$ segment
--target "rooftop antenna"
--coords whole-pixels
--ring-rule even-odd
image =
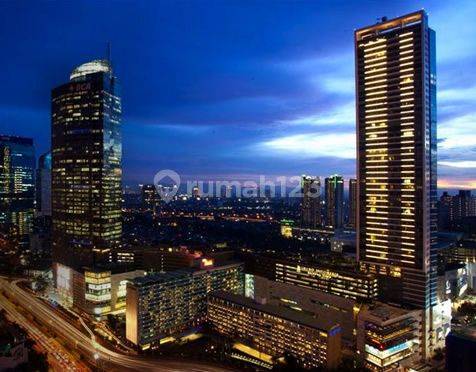
[[[110,66],[112,67],[111,50],[111,43],[109,40],[107,43],[107,61],[108,61]]]

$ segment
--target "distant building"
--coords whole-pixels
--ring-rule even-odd
[[[257,363],[262,353],[269,354],[268,363],[272,365],[272,361],[290,354],[304,367],[310,368],[323,366],[329,368],[334,368],[339,365],[341,358],[341,327],[333,320],[313,317],[302,312],[287,309],[283,307],[264,303],[260,303],[243,296],[221,291],[209,295],[207,317],[215,331],[234,340],[245,343],[242,348],[240,344],[235,344],[235,348],[240,351],[248,350],[248,360],[253,353]],[[235,351],[231,356],[238,357]],[[249,349],[256,349],[252,354]]]
[[[378,285],[377,278],[372,275],[360,272],[354,265],[348,264],[343,264],[339,267],[323,262],[319,263],[299,262],[289,259],[289,260],[262,255],[254,254],[241,256],[245,263],[246,272],[252,274],[258,275],[275,281],[313,289],[339,296],[358,300],[364,302],[369,302],[377,298],[378,294]]]
[[[466,218],[476,216],[476,197],[472,195],[471,190],[459,190],[458,194],[454,195],[449,195],[448,192],[444,192],[440,198],[438,204],[438,227],[440,231],[451,230],[459,227],[459,224],[465,220]]]
[[[438,203],[438,231],[445,231],[450,229],[453,220],[452,213],[452,205],[453,197],[446,192],[443,192]]]
[[[331,251],[334,252],[344,253],[351,254],[355,256],[356,250],[356,233],[353,231],[337,231],[334,235],[330,240]]]
[[[302,202],[301,211],[301,226],[305,228],[310,228],[314,229],[320,227],[322,224],[321,214],[320,181],[319,177],[314,177],[303,175],[301,179]]]
[[[36,171],[36,208],[37,216],[51,216],[51,152],[47,152],[39,157],[38,163],[38,167]]]
[[[354,229],[356,228],[357,210],[357,205],[358,201],[357,196],[357,180],[355,179],[350,179],[349,182],[349,222],[348,224],[350,228]]]
[[[476,198],[471,194],[471,190],[459,190],[458,194],[452,197],[451,214],[451,221],[454,222],[459,221],[466,217],[476,216]]]
[[[144,209],[155,213],[157,208],[159,205],[160,201],[160,197],[154,184],[144,184],[141,188],[142,206]]]
[[[242,264],[237,263],[214,267],[212,262],[203,262],[202,269],[185,269],[164,273],[152,274],[134,280],[127,285],[126,335],[128,340],[144,350],[150,347],[154,347],[160,344],[160,340],[177,334],[192,326],[201,324],[206,318],[206,299],[208,294],[214,291],[223,290],[239,293],[243,293],[243,268]]]
[[[343,226],[343,218],[344,214],[343,210],[344,202],[344,181],[342,177],[338,175],[334,175],[325,179],[325,186],[326,208],[327,214],[326,225],[331,228],[338,229]]]
[[[13,234],[21,246],[27,246],[28,242],[28,236],[31,231],[33,222],[35,193],[34,177],[35,161],[35,153],[32,139],[20,137],[0,135],[0,224],[11,225]]]

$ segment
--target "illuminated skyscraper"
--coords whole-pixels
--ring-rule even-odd
[[[302,201],[302,208],[301,221],[302,227],[309,228],[314,228],[320,227],[322,223],[320,205],[320,180],[318,177],[314,177],[303,175],[301,179],[301,188],[303,196]]]
[[[379,292],[384,295],[386,301],[428,309],[435,304],[436,270],[436,255],[433,248],[436,230],[436,108],[435,32],[428,27],[427,15],[423,10],[391,20],[384,19],[378,24],[360,29],[355,32],[357,115],[359,202],[357,229],[358,233],[358,255],[362,268],[380,275],[382,287]],[[426,319],[426,329],[422,344],[423,352],[431,348],[436,340],[430,337],[431,320]]]
[[[356,225],[357,213],[357,202],[358,204],[357,195],[357,180],[355,179],[350,179],[349,182],[349,227],[353,229],[355,229]]]
[[[118,245],[122,233],[121,212],[121,137],[120,133],[121,105],[117,80],[108,61],[98,60],[81,65],[71,73],[69,82],[52,90],[52,211],[53,233],[53,262],[75,269],[98,264],[107,259],[109,251]],[[63,270],[59,270],[70,280],[71,274]]]
[[[18,241],[23,246],[28,244],[28,234],[31,232],[34,209],[34,179],[35,157],[33,139],[20,137],[0,135],[0,224],[6,224],[12,227],[13,234]]]
[[[325,188],[327,219],[326,223],[328,227],[336,229],[343,227],[343,186],[344,182],[342,177],[338,175],[333,175],[325,179]]]

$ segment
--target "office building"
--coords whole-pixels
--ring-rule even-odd
[[[349,215],[348,226],[352,229],[356,229],[357,209],[358,200],[357,197],[357,180],[355,179],[350,179],[349,182]]]
[[[427,310],[422,343],[427,357],[438,341],[432,334],[431,307],[436,304],[436,253],[435,246],[437,222],[436,213],[436,96],[435,33],[428,26],[427,15],[423,10],[390,20],[384,19],[379,23],[355,31],[357,132],[359,201],[357,229],[358,233],[358,256],[363,270],[380,275],[380,286],[379,290],[383,300]]]
[[[28,246],[28,236],[32,228],[34,209],[35,188],[34,183],[35,153],[32,139],[12,136],[0,135],[0,225],[11,226],[8,230],[12,232],[12,236],[19,245],[24,248]]]
[[[339,365],[341,358],[341,327],[332,319],[316,318],[302,312],[287,309],[280,306],[257,302],[244,296],[219,291],[210,295],[208,301],[207,317],[212,327],[216,332],[240,343],[247,348],[235,344],[235,349],[243,351],[248,349],[248,355],[255,355],[255,364],[260,359],[266,361],[272,365],[272,361],[283,357],[287,354],[292,355],[300,365],[306,368],[321,367],[334,368]],[[235,351],[232,356],[239,357]],[[263,353],[269,356],[263,358]],[[254,354],[251,350],[255,350]]]
[[[121,137],[120,132],[121,104],[117,80],[108,61],[99,60],[86,63],[74,69],[70,76],[70,81],[53,89],[51,96],[52,100],[52,236],[53,262],[79,271],[84,265],[89,267],[107,261],[110,250],[117,246],[120,240],[122,231],[121,212],[122,195],[121,188]]]
[[[301,179],[302,202],[301,211],[301,226],[304,228],[308,228],[315,229],[321,226],[322,222],[321,218],[320,199],[320,181],[318,177],[314,177],[303,175]]]
[[[344,182],[342,177],[338,175],[334,175],[325,179],[325,186],[326,208],[326,224],[329,228],[338,229],[343,226],[343,211],[344,201],[343,199],[344,195],[343,190],[344,186]]]
[[[39,157],[38,163],[38,167],[36,171],[36,212],[37,216],[51,216],[51,152],[47,152]]]
[[[223,290],[238,293],[243,293],[243,264],[236,263],[213,267],[213,261],[204,261],[200,269],[185,269],[163,273],[152,274],[134,280],[127,285],[126,316],[126,338],[131,342],[144,350],[159,345],[161,340],[170,338],[190,327],[200,325],[206,318],[206,299],[208,294],[214,291]]]

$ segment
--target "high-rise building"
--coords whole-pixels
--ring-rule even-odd
[[[344,182],[342,177],[338,175],[333,175],[325,179],[325,190],[327,218],[326,225],[331,228],[338,229],[343,226],[343,190]]]
[[[14,234],[20,245],[27,244],[28,240],[28,235],[31,231],[33,219],[35,190],[34,183],[35,155],[33,143],[33,139],[13,136],[0,135],[0,224],[10,225]]]
[[[446,192],[441,195],[438,205],[438,230],[441,231],[447,230],[450,228],[452,220],[452,207],[453,197]]]
[[[47,152],[39,157],[38,163],[38,167],[36,171],[36,211],[38,216],[51,216],[51,152]]]
[[[189,327],[200,324],[205,320],[207,295],[213,291],[224,290],[239,294],[243,292],[243,266],[239,262],[215,267],[212,260],[205,260],[200,269],[185,269],[163,273],[152,274],[141,278],[137,278],[127,284],[126,315],[126,336],[128,340],[143,349],[160,344],[160,340],[179,334]]]
[[[451,214],[451,221],[456,222],[466,217],[472,216],[476,216],[476,198],[471,195],[471,190],[459,190],[458,194],[452,197]]]
[[[76,269],[97,264],[107,259],[109,251],[119,244],[122,230],[121,213],[121,137],[120,133],[121,107],[118,82],[114,76],[110,63],[104,60],[96,60],[82,65],[73,70],[70,76],[70,81],[53,89],[51,96],[52,100],[52,227],[53,261],[58,264]]]
[[[418,307],[430,314],[429,309],[436,304],[436,255],[434,242],[436,237],[436,101],[435,34],[428,26],[427,15],[423,10],[390,20],[383,18],[379,23],[355,31],[357,115],[359,207],[357,228],[358,234],[358,257],[364,270],[379,274],[381,281],[380,293],[386,301]],[[422,342],[425,354],[434,347],[438,337],[431,337],[431,317],[425,316],[426,328]]]
[[[358,204],[357,195],[357,180],[355,179],[350,179],[349,182],[349,222],[348,224],[350,228],[355,229],[356,225],[357,213],[357,202]]]
[[[322,222],[321,218],[320,201],[320,180],[318,177],[314,177],[303,175],[301,179],[302,203],[301,223],[302,227],[309,228],[316,228],[321,226]]]

